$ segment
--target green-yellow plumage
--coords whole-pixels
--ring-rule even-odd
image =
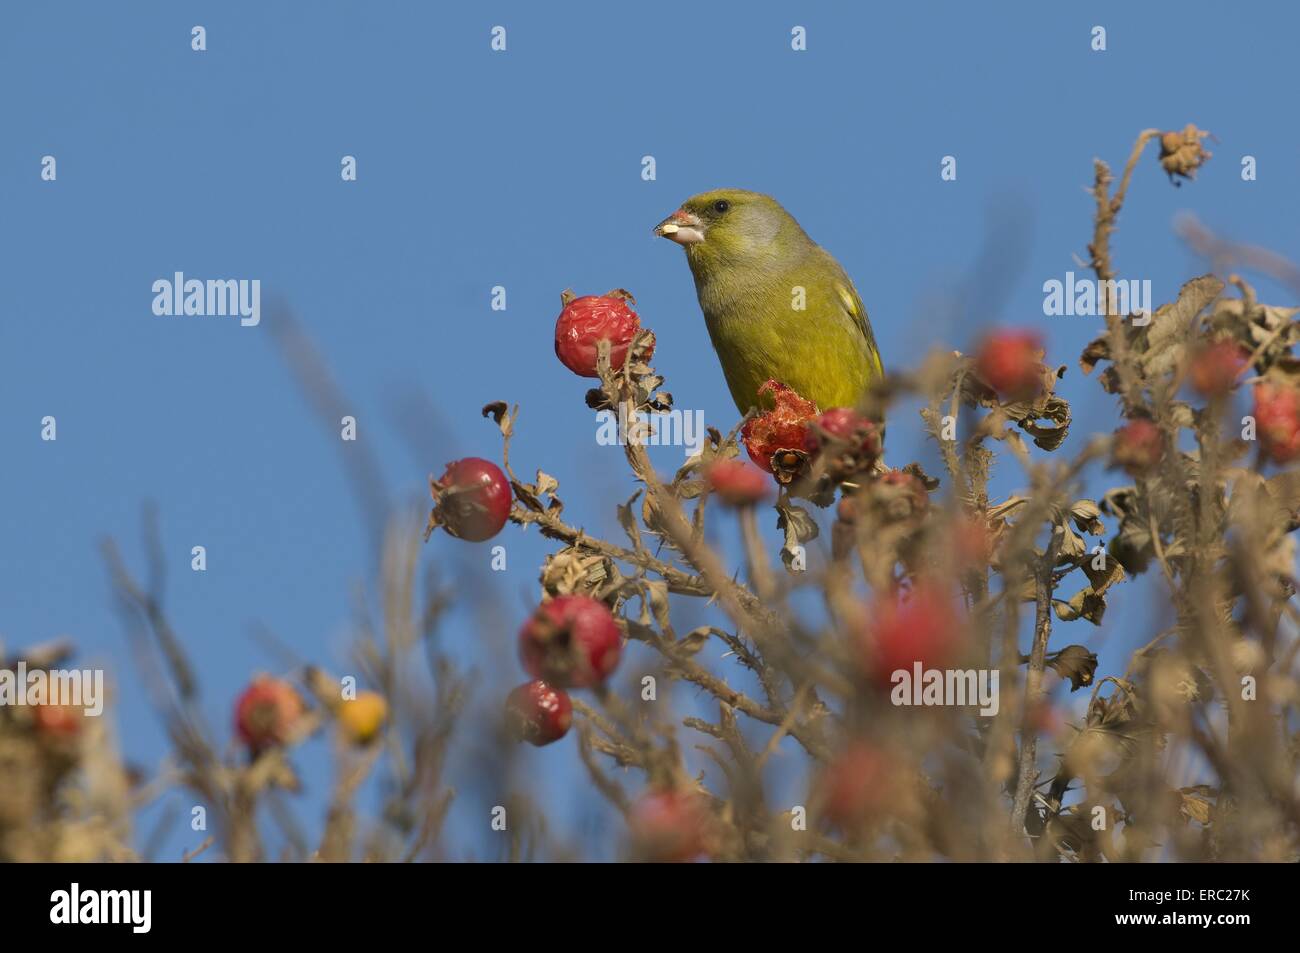
[[[742,413],[759,404],[757,390],[768,379],[780,380],[822,408],[855,405],[870,382],[883,372],[868,316],[854,285],[837,261],[809,238],[796,221],[770,195],[735,189],[722,189],[696,195],[656,228],[656,233],[682,244],[695,280],[698,300],[733,399]]]

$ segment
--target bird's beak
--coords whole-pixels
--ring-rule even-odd
[[[655,227],[654,234],[668,239],[684,246],[702,242],[704,238],[704,227],[697,216],[683,209],[679,209]]]

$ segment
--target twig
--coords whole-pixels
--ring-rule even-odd
[[[189,863],[204,852],[215,843],[215,836],[209,836],[201,842],[198,846],[187,852],[183,853],[181,860],[182,863]]]
[[[1017,836],[1024,830],[1025,818],[1033,787],[1037,749],[1037,732],[1031,723],[1032,708],[1042,696],[1041,682],[1045,667],[1046,651],[1051,629],[1051,582],[1053,570],[1064,539],[1064,529],[1058,526],[1054,530],[1046,553],[1036,570],[1036,608],[1035,631],[1026,680],[1025,698],[1021,734],[1021,747],[1016,791],[1011,818],[1011,831]]]

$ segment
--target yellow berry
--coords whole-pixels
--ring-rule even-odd
[[[376,692],[362,691],[355,699],[343,701],[338,712],[338,722],[345,736],[354,742],[364,744],[374,739],[386,722],[388,705],[383,696]]]

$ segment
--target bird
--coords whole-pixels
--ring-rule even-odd
[[[883,376],[883,367],[867,312],[851,279],[833,256],[814,242],[797,222],[773,197],[753,191],[725,188],[696,194],[654,228],[653,233],[681,245],[694,278],[699,305],[733,400],[741,414],[766,406],[770,399],[758,393],[768,379],[780,381],[822,409],[856,406],[871,382]]]

